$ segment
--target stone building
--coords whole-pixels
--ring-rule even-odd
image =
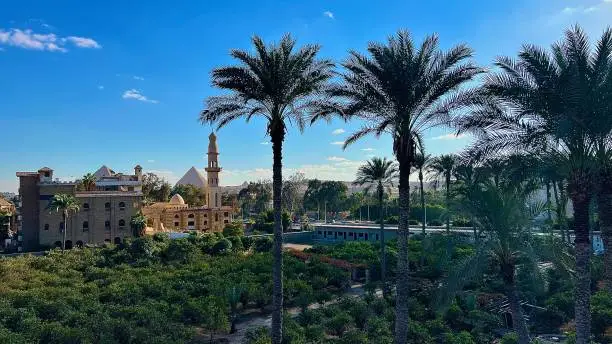
[[[142,209],[143,214],[147,217],[147,232],[150,233],[170,231],[174,232],[192,230],[207,232],[218,232],[223,230],[224,226],[232,221],[232,206],[222,206],[221,200],[220,183],[219,175],[221,171],[218,160],[219,153],[216,135],[212,132],[209,137],[208,154],[208,163],[205,169],[207,173],[206,179],[202,181],[204,177],[194,174],[195,168],[190,169],[184,177],[177,184],[189,183],[206,191],[206,204],[202,206],[191,206],[185,202],[181,195],[175,194],[169,202],[158,202],[147,206]]]
[[[66,226],[66,247],[79,246],[86,244],[96,244],[106,242],[120,243],[124,238],[132,236],[130,225],[131,217],[140,210],[142,199],[142,169],[139,165],[134,168],[135,174],[131,175],[116,173],[104,165],[94,174],[96,178],[95,186],[85,190],[80,189],[77,181],[63,182],[53,178],[53,170],[46,166],[35,172],[16,172],[19,179],[19,212],[21,220],[17,224],[22,240],[23,250],[35,250],[42,246],[61,246],[62,232]],[[60,193],[73,195],[78,201],[80,208],[78,212],[70,214],[68,225],[63,224],[61,214],[48,209],[49,203],[53,196]]]

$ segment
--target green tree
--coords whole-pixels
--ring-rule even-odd
[[[397,165],[392,161],[386,159],[374,157],[363,165],[359,167],[354,184],[361,185],[366,185],[365,192],[369,193],[371,188],[375,188],[379,206],[382,211],[383,204],[383,198],[385,191],[390,189],[393,185],[397,178]],[[387,271],[385,244],[384,214],[381,210],[379,213],[380,227],[380,238],[381,280],[384,297],[388,295],[388,289],[386,281],[386,269]]]
[[[431,156],[424,153],[424,148],[421,144],[419,148],[420,152],[415,155],[414,167],[418,170],[418,174],[420,193],[420,197],[421,209],[425,210],[426,208],[425,202],[424,183],[424,177],[423,172],[428,169],[428,167],[431,161]],[[422,225],[422,233],[424,236],[426,229],[426,214],[423,210]]]
[[[540,204],[529,204],[529,198],[534,190],[533,185],[509,181],[496,185],[488,179],[482,185],[473,189],[467,196],[463,203],[478,224],[487,234],[477,247],[477,253],[467,258],[453,269],[444,285],[438,292],[445,305],[454,299],[455,292],[460,290],[467,283],[482,276],[489,267],[490,261],[495,263],[505,287],[505,294],[508,299],[514,327],[518,335],[520,344],[530,344],[530,338],[521,307],[516,282],[517,265],[521,264],[538,271],[537,264],[538,260],[532,239],[529,231],[534,218],[543,212],[544,206]]]
[[[172,195],[179,194],[183,198],[186,203],[192,206],[202,206],[206,204],[206,194],[205,189],[192,185],[188,184],[186,185],[176,185],[172,190],[169,196],[174,196]]]
[[[203,123],[216,123],[219,129],[237,118],[246,118],[247,121],[257,114],[267,121],[267,133],[271,138],[273,154],[273,181],[274,237],[272,340],[274,344],[280,344],[282,337],[283,278],[281,205],[282,195],[282,145],[285,137],[288,121],[295,123],[300,130],[304,128],[309,109],[320,101],[322,90],[333,75],[332,70],[334,65],[331,61],[316,58],[321,47],[314,45],[308,45],[296,50],[295,41],[287,34],[279,43],[266,45],[261,38],[254,36],[252,40],[255,50],[255,54],[242,50],[232,50],[231,55],[241,64],[215,69],[212,73],[213,85],[222,89],[229,90],[232,94],[209,97],[206,101],[206,109],[201,112],[200,119]]]
[[[62,224],[61,228],[62,232],[62,250],[65,250],[66,236],[68,225],[68,221],[71,213],[76,212],[80,209],[78,202],[73,195],[65,194],[57,194],[52,197],[47,207],[48,210],[57,212],[62,214]]]
[[[444,181],[446,192],[446,207],[448,212],[451,199],[451,178],[453,175],[455,167],[457,160],[456,156],[451,154],[444,154],[446,155],[441,155],[432,159],[428,166],[429,171],[433,173],[432,178],[437,181],[438,180],[443,179]],[[450,230],[450,214],[446,214],[446,228],[447,234]]]
[[[470,104],[474,91],[458,88],[478,75],[482,70],[466,60],[472,56],[472,50],[464,45],[456,46],[445,52],[439,50],[438,37],[434,35],[426,37],[420,47],[416,47],[408,32],[400,31],[395,35],[389,38],[387,44],[370,43],[368,47],[369,57],[352,51],[349,58],[343,65],[346,70],[341,76],[341,82],[329,90],[329,95],[338,98],[323,109],[333,113],[331,108],[346,117],[363,118],[366,122],[364,127],[345,140],[345,147],[370,134],[378,136],[386,133],[391,135],[393,140],[393,151],[399,164],[399,209],[397,283],[395,343],[406,344],[408,329],[408,251],[407,246],[409,230],[408,226],[410,203],[409,177],[415,158],[417,141],[425,129],[448,122],[450,114]]]
[[[79,182],[77,188],[83,191],[94,191],[96,188],[96,177],[91,173],[87,173],[87,174],[83,176],[81,180]]]
[[[144,198],[150,202],[167,202],[171,193],[172,189],[169,183],[164,179],[160,177],[153,173],[147,173],[142,176],[142,190]]]
[[[589,235],[589,209],[594,193],[595,165],[593,161],[594,149],[590,135],[590,127],[599,122],[593,114],[601,114],[603,96],[600,91],[599,81],[609,59],[610,43],[609,30],[604,33],[595,50],[591,51],[587,35],[577,26],[566,31],[564,40],[553,45],[550,52],[534,45],[525,45],[519,53],[518,61],[503,56],[494,63],[500,70],[486,79],[483,105],[466,117],[458,121],[460,132],[471,131],[478,139],[470,151],[474,155],[498,154],[504,151],[525,151],[558,157],[567,171],[567,181],[566,190],[572,202],[574,213],[573,229],[575,236],[576,280],[575,291],[576,335],[578,344],[588,344],[590,336],[590,265],[591,247]]]
[[[145,231],[147,224],[147,218],[141,213],[143,212],[138,212],[137,214],[131,217],[130,224],[133,231],[134,238],[135,237],[140,237],[144,236]]]
[[[321,186],[322,182],[317,179],[312,179],[308,181],[307,188],[304,195],[304,206],[306,209],[315,210],[316,208],[317,214],[317,219],[320,219],[320,213],[321,205],[323,202],[323,195],[321,192]]]
[[[243,236],[244,234],[244,226],[242,222],[238,221],[233,221],[233,222],[226,224],[223,230],[223,234],[225,237],[236,236]]]
[[[283,181],[282,192],[282,208],[287,211],[288,211],[291,216],[293,216],[295,212],[299,212],[300,208],[303,203],[303,199],[302,188],[305,182],[304,173],[295,173],[285,180]]]

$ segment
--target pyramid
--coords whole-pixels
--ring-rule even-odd
[[[200,188],[205,188],[206,184],[207,184],[206,179],[203,174],[194,167],[191,167],[184,175],[175,185],[193,185]]]
[[[94,174],[94,175],[98,180],[104,177],[109,177],[113,175],[114,173],[114,171],[113,171],[105,165],[102,165]]]

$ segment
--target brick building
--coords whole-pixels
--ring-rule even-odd
[[[142,170],[141,166],[135,166],[135,175],[127,175],[115,172],[103,165],[94,175],[96,179],[94,187],[87,190],[78,187],[78,181],[72,182],[62,182],[53,178],[53,170],[46,166],[35,172],[16,172],[19,179],[19,208],[20,219],[17,225],[22,241],[22,246],[25,251],[35,250],[41,247],[50,246],[61,246],[63,224],[61,215],[46,208],[53,196],[60,193],[74,195],[78,202],[81,210],[71,214],[67,226],[66,247],[79,246],[86,244],[96,244],[106,242],[120,242],[126,237],[132,236],[130,225],[130,218],[137,213],[141,207],[142,197]]]

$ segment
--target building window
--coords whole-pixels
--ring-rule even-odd
[[[215,221],[218,222],[219,220],[219,218],[218,213],[215,213]]]
[[[59,228],[60,232],[64,230],[65,226],[64,222],[60,222],[59,224]]]
[[[359,236],[360,238],[364,236],[364,234],[363,233],[359,233]]]
[[[177,214],[173,217],[176,219],[180,218],[179,217],[179,215]]]
[[[194,218],[194,214],[190,214],[189,213],[188,218]]]
[[[121,210],[125,210],[125,204],[124,202],[120,202],[119,205],[119,209]]]
[[[105,229],[106,231],[110,231],[111,228],[110,221],[106,220],[108,221],[105,221]]]
[[[179,227],[179,222],[174,222],[174,226],[177,227]]]
[[[119,224],[119,228],[122,229],[125,227],[125,221],[124,219],[120,219],[118,223]]]
[[[226,219],[225,221],[224,219],[224,223],[227,224],[230,222]]]
[[[45,224],[44,226],[44,230],[46,231],[49,230],[49,224]]]
[[[189,221],[188,224],[188,226],[194,226],[195,224],[195,222],[193,221]]]
[[[82,230],[83,232],[87,232],[89,230],[89,226],[88,221],[84,221],[82,225]]]
[[[205,219],[204,223],[205,227],[207,225],[207,221]]]
[[[89,204],[88,203],[84,203],[82,208],[84,211],[88,211],[90,208]]]
[[[351,233],[350,231],[348,235],[352,237],[353,235],[352,231]]]
[[[202,215],[205,217],[203,218],[207,218],[207,214]]]
[[[106,202],[105,205],[105,210],[110,211],[111,209],[111,204],[110,202]]]
[[[228,212],[224,212],[224,216],[227,217],[229,216],[229,213]]]

